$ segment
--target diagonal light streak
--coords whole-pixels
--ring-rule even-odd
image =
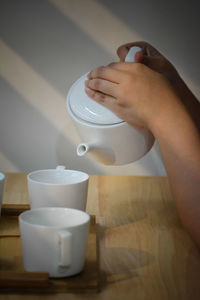
[[[62,135],[68,142],[74,145],[80,142],[77,132],[67,112],[65,97],[53,87],[38,73],[17,53],[7,45],[4,41],[0,39],[0,74],[19,94],[23,96],[24,100],[28,103],[58,131],[58,134]],[[7,170],[7,165],[11,170],[19,171],[17,167],[0,152],[0,161],[3,161]]]
[[[26,101],[30,104],[38,111],[58,130],[62,130],[64,123],[69,117],[67,113],[65,102],[65,97],[58,91],[54,88],[38,73],[28,64],[13,50],[0,39],[0,53],[1,57],[0,64],[0,75],[5,79],[23,96]],[[69,125],[71,126],[69,119]]]
[[[137,32],[130,28],[121,20],[110,11],[97,1],[93,0],[86,0],[82,1],[78,0],[49,0],[49,2],[55,6],[60,12],[66,16],[99,45],[110,54],[114,56],[116,51],[120,44],[137,40],[141,40],[141,36],[138,35]]]

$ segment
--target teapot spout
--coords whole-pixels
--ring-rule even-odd
[[[90,144],[86,143],[82,143],[78,145],[77,148],[77,155],[80,156],[84,156],[91,148]]]
[[[115,156],[113,152],[109,149],[101,147],[96,144],[86,143],[80,143],[77,147],[77,155],[81,157],[87,154],[88,152],[92,154],[95,158],[97,160],[102,163],[106,165],[113,165],[115,162]]]

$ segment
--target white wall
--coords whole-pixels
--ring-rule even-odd
[[[200,46],[199,37],[199,9],[196,1],[171,1],[102,0],[0,0],[0,171],[27,172],[40,168],[51,168],[63,163],[68,168],[83,170],[92,174],[126,174],[149,175],[166,175],[160,156],[157,144],[143,159],[129,165],[117,167],[106,167],[96,162],[90,157],[78,158],[75,149],[79,139],[68,115],[65,103],[66,95],[72,83],[77,80],[80,76],[96,66],[110,63],[118,60],[115,52],[118,46],[124,43],[137,40],[145,40],[154,45],[175,64],[182,75],[199,98],[200,94],[198,87],[200,82],[199,61]]]

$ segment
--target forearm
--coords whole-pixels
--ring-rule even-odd
[[[173,196],[181,219],[184,225],[188,230],[198,245],[200,246],[200,135],[191,118],[185,109],[180,105],[175,105],[173,110],[169,114],[166,111],[162,121],[158,121],[153,128],[154,134],[159,143],[167,173]],[[163,119],[166,117],[167,120]]]
[[[193,118],[181,100],[181,96],[175,92],[175,90],[168,80],[161,74],[152,70],[141,63],[115,63],[106,67],[100,67],[91,71],[86,82],[86,92],[88,96],[110,109],[122,119],[132,125],[149,129],[154,135],[160,146],[172,191],[181,219],[200,247],[200,131],[198,131]],[[186,89],[184,93],[188,92]]]
[[[172,80],[172,84],[174,88],[175,92],[176,91],[179,98],[183,100],[182,101],[187,110],[195,123],[196,126],[200,133],[200,103],[196,97],[191,91],[183,80],[179,75],[177,72],[177,76],[174,77],[174,80]]]

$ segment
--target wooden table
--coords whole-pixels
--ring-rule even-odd
[[[167,178],[163,177],[108,176],[90,176],[87,212],[96,215],[99,226],[100,275],[101,290],[97,295],[86,294],[29,295],[0,295],[0,299],[54,299],[58,300],[63,299],[134,299],[163,300],[168,299],[173,300],[188,299],[193,300],[200,299],[200,252],[182,226],[179,220],[169,189]],[[26,178],[26,174],[8,173],[6,177],[3,203],[29,203]]]

